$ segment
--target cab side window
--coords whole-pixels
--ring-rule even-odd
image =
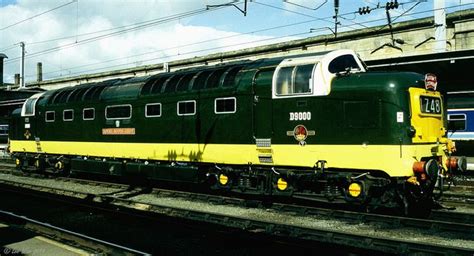
[[[312,76],[313,72],[314,64],[303,65],[286,67],[281,67],[278,71],[276,82],[276,94],[280,96],[291,95],[303,94],[307,94],[312,92]]]
[[[280,69],[278,73],[277,80],[276,91],[277,95],[286,95],[291,94],[293,93],[292,86],[292,76],[293,68],[295,67],[285,67]]]

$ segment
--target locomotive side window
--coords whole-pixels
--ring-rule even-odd
[[[337,73],[352,69],[360,69],[360,68],[355,59],[353,55],[347,54],[346,55],[342,55],[338,57],[337,57],[330,62],[328,68],[330,73]]]
[[[448,114],[448,129],[452,131],[462,131],[466,130],[466,114]]]
[[[177,103],[177,112],[178,116],[182,116],[195,115],[196,111],[196,101],[192,100],[193,101],[181,101]]]
[[[215,99],[214,110],[215,110],[215,114],[222,114],[235,113],[236,111],[236,98],[234,97],[230,97],[232,98],[219,98]]]
[[[45,121],[48,122],[54,122],[55,120],[55,111],[47,111],[45,114]]]
[[[285,67],[281,68],[278,72],[276,84],[276,95],[287,95],[300,94],[311,93],[312,86],[312,76],[314,64],[309,64],[307,65],[293,66],[289,67]]]
[[[94,120],[95,118],[95,109],[93,108],[85,108],[83,111],[83,120]]]
[[[151,104],[146,104],[145,109],[145,116],[148,117],[160,117],[161,115],[161,103],[149,103]]]
[[[9,125],[0,125],[0,135],[8,135],[9,129]]]
[[[105,110],[106,119],[130,119],[132,115],[131,110],[132,109],[131,105],[116,105],[114,106],[107,106]]]
[[[74,110],[70,109],[66,110],[64,110],[63,113],[63,121],[72,121],[73,119],[74,114]]]

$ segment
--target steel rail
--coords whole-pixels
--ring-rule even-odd
[[[440,251],[450,254],[461,254],[472,253],[474,250],[436,244],[429,244],[378,237],[374,237],[358,234],[348,234],[343,232],[325,229],[318,229],[303,227],[252,219],[172,207],[140,202],[132,199],[123,198],[123,194],[119,197],[109,194],[92,194],[62,189],[57,189],[41,186],[0,180],[0,184],[31,190],[32,192],[39,191],[78,198],[88,199],[96,203],[102,203],[150,213],[205,222],[255,232],[260,232],[273,235],[304,239],[319,239],[318,241],[334,243],[349,246],[354,246],[353,241],[358,240],[356,247],[367,249],[373,249],[396,253],[405,252],[409,253],[420,252],[439,253]],[[391,225],[391,228],[414,228],[422,230],[429,230],[435,232],[447,232],[463,234],[472,234],[474,230],[474,225],[431,220],[416,219],[403,217],[380,215],[347,211],[282,204],[272,204],[270,208],[295,215],[320,218],[324,217],[347,221]],[[196,194],[187,192],[153,189],[152,194],[165,196],[184,197],[188,199],[241,206],[246,204],[244,199],[228,198],[220,196]],[[93,183],[100,187],[100,182]]]
[[[57,189],[45,186],[35,186],[37,190],[45,192],[74,197],[80,199],[92,198],[96,201],[105,202],[110,201],[116,198],[129,198],[139,194],[145,194],[149,193],[154,194],[160,197],[173,197],[202,202],[223,204],[227,205],[244,206],[263,207],[264,202],[256,200],[247,200],[243,198],[190,192],[157,188],[152,189],[132,186],[124,184],[74,178],[64,177],[56,177],[53,179],[72,183],[120,189],[119,191],[100,195],[96,195],[87,193],[81,193],[73,190],[61,189]],[[274,202],[264,207],[280,211],[292,212],[301,214],[312,213],[316,215],[331,217],[331,215],[339,216],[343,215],[352,216],[356,214],[355,220],[361,221],[368,220],[375,221],[374,216],[379,216],[382,222],[386,222],[388,217],[395,218],[394,223],[404,223],[408,226],[412,226],[416,223],[415,227],[429,228],[433,226],[437,229],[445,230],[449,231],[461,224],[474,225],[474,214],[444,210],[434,210],[428,219],[408,218],[399,216],[375,214],[352,211],[332,209],[302,205],[288,204]],[[456,203],[457,205],[470,206],[471,202],[464,201],[460,204],[458,194],[448,194],[446,202]],[[19,183],[15,186],[26,188],[33,188],[28,184],[23,184]],[[455,230],[474,230],[469,226]],[[23,176],[23,172],[17,172]],[[0,184],[4,182],[0,179]],[[5,171],[0,169],[1,172]]]
[[[24,228],[51,238],[53,235],[57,241],[58,234],[62,242],[67,241],[71,241],[80,245],[89,249],[95,250],[99,249],[103,253],[118,255],[151,255],[151,254],[130,248],[82,234],[62,228],[46,223],[13,213],[11,212],[0,210],[0,219],[8,219],[11,223],[11,219],[13,219],[17,222],[23,223]]]

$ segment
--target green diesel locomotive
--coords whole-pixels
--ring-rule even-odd
[[[48,168],[60,172],[95,172],[113,175],[138,175],[160,180],[209,184],[211,188],[266,195],[277,195],[345,201],[370,206],[402,206],[408,208],[433,199],[439,180],[451,170],[464,168],[465,160],[450,157],[454,145],[445,137],[446,131],[442,96],[436,89],[436,76],[404,72],[367,72],[366,66],[352,50],[338,50],[317,54],[243,61],[213,66],[204,66],[162,73],[152,76],[110,80],[44,92],[33,96],[13,114],[10,136],[10,149],[18,167],[41,170]]]

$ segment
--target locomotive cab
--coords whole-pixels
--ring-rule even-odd
[[[37,119],[37,102],[45,92],[41,92],[33,95],[29,98],[23,103],[22,107],[12,112],[12,117],[10,126],[15,127],[9,136],[9,140],[13,142],[13,146],[10,142],[10,150],[14,153],[15,163],[18,168],[23,168],[29,165],[33,160],[31,159],[25,154],[20,157],[15,157],[15,152],[20,148],[26,151],[26,148],[28,148],[29,141],[35,141],[37,128],[38,124]]]
[[[326,96],[331,92],[332,80],[338,75],[366,71],[366,66],[363,62],[353,51],[347,50],[338,50],[321,55],[310,57],[304,57],[284,59],[276,68],[273,76],[272,83],[273,87],[272,94],[273,99],[278,99],[290,97]]]

